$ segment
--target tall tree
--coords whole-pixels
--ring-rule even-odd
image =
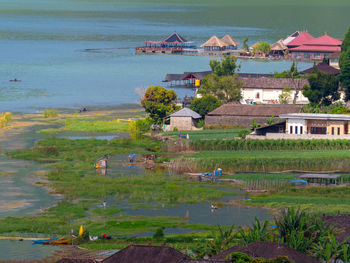
[[[226,76],[234,74],[236,70],[239,66],[237,66],[236,61],[237,63],[237,59],[235,56],[231,56],[225,55],[224,56],[221,60],[221,62],[217,60],[210,60],[210,62],[209,64],[213,72],[214,73],[219,76]]]
[[[200,93],[204,95],[212,95],[216,97],[223,103],[235,101],[239,101],[242,97],[241,93],[241,89],[243,82],[237,80],[237,75],[225,76],[219,76],[215,74],[209,74],[202,82]]]
[[[243,49],[246,51],[250,50],[249,49],[248,43],[248,39],[246,36],[243,41]]]
[[[215,97],[211,95],[205,95],[201,98],[195,98],[192,102],[190,106],[190,108],[198,113],[202,116],[205,116],[207,113],[212,111],[221,106],[221,102]]]
[[[345,91],[345,99],[346,101],[350,100],[350,26],[349,28],[342,43],[341,49],[341,53],[339,59],[339,63],[341,74],[340,72],[339,78],[342,87]]]
[[[308,79],[310,86],[305,85],[303,89],[303,95],[309,99],[310,103],[317,105],[323,105],[327,106],[340,99],[340,95],[338,91],[339,86],[339,82],[335,76],[331,74],[324,73],[318,70],[315,65],[313,71],[308,77]]]
[[[257,45],[256,44],[254,48],[253,49],[253,54],[255,54],[260,51],[261,52],[265,54],[265,55],[269,53],[271,49],[271,47],[269,43],[264,41],[259,41]]]
[[[150,118],[152,119],[154,123],[161,123],[164,117],[165,117],[171,113],[176,110],[175,99],[176,101],[177,96],[175,92],[171,90],[168,90],[163,87],[159,86],[150,86],[146,91],[142,100],[141,99],[141,104],[145,109],[146,112],[149,113]]]
[[[238,101],[242,98],[241,93],[241,89],[243,82],[237,80],[238,76],[234,72],[240,67],[236,65],[237,58],[233,56],[229,56],[225,55],[221,60],[222,61],[212,60],[210,62],[210,66],[213,72],[213,73],[205,77],[202,82],[201,86],[200,93],[204,95],[212,95],[216,97],[223,103],[234,101]]]

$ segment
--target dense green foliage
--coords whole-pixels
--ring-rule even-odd
[[[336,103],[334,103],[330,105],[327,106],[323,105],[307,104],[302,106],[302,112],[305,113],[319,113],[338,114],[347,114],[349,111],[349,109],[340,102]]]
[[[305,85],[303,88],[303,95],[308,98],[311,104],[322,105],[329,105],[340,99],[340,95],[338,91],[339,86],[339,82],[335,76],[331,74],[324,73],[320,71],[314,66],[313,72],[308,77],[308,79],[310,86]]]
[[[246,51],[250,50],[249,49],[248,43],[248,39],[249,38],[245,37],[242,44],[242,48]]]
[[[145,108],[145,110],[149,115],[152,120],[156,123],[160,124],[164,118],[174,111],[176,110],[175,99],[176,101],[177,96],[175,92],[171,90],[168,90],[163,87],[159,86],[151,86],[145,91],[144,97],[141,101],[141,105]]]
[[[282,89],[282,92],[279,96],[279,103],[282,104],[288,104],[291,98],[291,88],[290,88],[287,87]]]
[[[341,53],[339,59],[339,64],[341,73],[339,76],[340,82],[341,80],[342,87],[345,91],[346,96],[345,100],[349,100],[350,98],[350,26],[349,28],[342,43],[341,49]]]
[[[219,77],[218,75],[214,74],[210,74],[203,79],[200,91],[201,94],[206,95],[212,95],[217,97],[222,103],[226,103],[234,101],[239,101],[242,97],[241,93],[241,89],[243,82],[237,80],[237,75]]]
[[[55,109],[45,109],[44,112],[43,116],[44,118],[48,118],[57,117],[58,115],[57,110]]]
[[[238,101],[242,98],[241,93],[241,88],[243,83],[237,80],[237,76],[235,73],[237,66],[236,64],[237,58],[233,56],[224,56],[221,61],[213,60],[210,61],[210,65],[212,69],[213,73],[205,77],[202,82],[201,86],[200,93],[204,95],[212,95],[216,97],[223,103]]]
[[[264,54],[268,54],[270,52],[271,48],[270,44],[267,42],[263,41],[259,41],[256,45],[253,46],[253,55],[258,54],[260,52]]]
[[[201,98],[195,98],[192,102],[190,108],[201,115],[203,117],[209,112],[210,112],[221,106],[221,102],[215,97],[211,95],[205,95]]]
[[[213,73],[220,77],[222,76],[226,76],[233,75],[236,71],[237,67],[236,62],[237,64],[237,58],[234,56],[232,56],[224,55],[222,59],[221,58],[221,62],[217,60],[210,60],[210,62],[209,64]]]

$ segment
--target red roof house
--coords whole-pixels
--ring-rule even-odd
[[[306,43],[315,39],[312,35],[307,32],[303,32],[301,33],[291,41],[287,44],[288,48],[291,48],[300,46],[305,44]]]
[[[293,59],[317,59],[321,60],[326,57],[333,53],[341,51],[341,47],[342,41],[338,39],[333,38],[325,34],[318,38],[311,39],[308,41],[304,41],[306,37],[297,41],[293,41],[287,45]],[[301,43],[301,45],[295,45]],[[292,46],[291,43],[294,45],[296,46]]]

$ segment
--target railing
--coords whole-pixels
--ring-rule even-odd
[[[135,47],[136,51],[153,52],[173,52],[171,53],[178,52],[182,52],[183,50],[183,48],[181,47]]]

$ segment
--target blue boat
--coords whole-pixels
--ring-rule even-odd
[[[307,181],[300,179],[293,179],[289,182],[292,183],[307,183]]]
[[[44,244],[44,242],[53,241],[59,239],[57,238],[53,238],[51,239],[36,240],[32,240],[33,244]]]

